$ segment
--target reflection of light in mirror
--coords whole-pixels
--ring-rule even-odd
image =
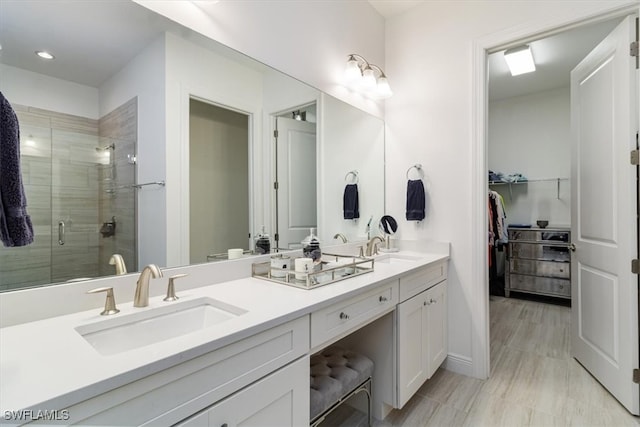
[[[48,60],[52,60],[55,59],[54,55],[46,51],[36,51],[35,54],[41,58],[44,59]]]
[[[36,143],[32,136],[33,135],[29,135],[25,141],[25,145],[28,147],[35,147],[36,145]]]

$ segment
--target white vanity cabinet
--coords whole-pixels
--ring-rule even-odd
[[[312,313],[311,318],[311,344],[312,350],[317,350],[339,339],[371,322],[377,318],[393,310],[398,302],[398,280],[390,280],[363,294],[355,296]]]
[[[446,261],[418,271],[400,279],[400,294],[407,298],[397,306],[396,321],[397,335],[397,392],[396,407],[401,409],[427,379],[429,379],[446,358],[447,354],[447,302]]]
[[[309,357],[307,356],[292,363],[218,403],[176,425],[182,427],[197,427],[208,426],[213,427],[264,426],[294,427],[309,424]]]
[[[258,416],[269,416],[268,412],[287,404],[296,403],[296,411],[288,413],[296,421],[303,411],[307,424],[309,415],[308,403],[309,393],[308,355],[309,347],[309,316],[303,316],[296,319],[238,341],[104,393],[66,408],[71,416],[69,424],[92,425],[171,425],[183,421],[207,408],[213,414],[218,412],[211,405],[219,404],[221,413],[228,413],[226,408],[243,408],[237,416],[248,415],[251,410]],[[266,400],[258,401],[249,408],[249,401],[256,393],[265,395]],[[278,378],[276,388],[273,377]],[[229,426],[234,425],[232,421],[226,421]],[[300,387],[303,380],[306,387]],[[194,417],[192,425],[197,423]]]

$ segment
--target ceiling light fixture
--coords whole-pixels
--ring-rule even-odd
[[[44,59],[48,60],[52,60],[55,59],[54,55],[46,51],[36,51],[35,54],[41,58]]]
[[[370,97],[383,99],[392,96],[392,92],[386,76],[381,68],[368,62],[364,57],[356,54],[349,54],[345,70],[345,82],[347,86],[354,90],[359,91]]]
[[[504,54],[505,59],[512,75],[515,76],[535,71],[536,69],[531,50],[529,45],[525,45],[506,50]]]

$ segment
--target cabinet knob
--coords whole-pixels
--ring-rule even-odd
[[[379,302],[385,302],[389,299],[385,296],[379,296]]]
[[[339,316],[339,317],[341,317],[339,318],[344,320],[349,319],[349,315],[343,312],[341,312]]]

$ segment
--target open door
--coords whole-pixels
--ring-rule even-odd
[[[278,248],[285,249],[295,249],[301,247],[301,242],[309,233],[309,229],[317,227],[316,155],[316,123],[295,120],[291,118],[277,117],[276,122],[277,131],[276,144],[276,174],[277,178],[276,193],[276,225],[276,243]]]
[[[572,355],[632,413],[639,414],[640,398],[639,385],[632,380],[639,363],[638,296],[638,276],[632,273],[631,266],[632,260],[638,258],[637,190],[637,167],[630,163],[630,152],[636,149],[637,115],[637,80],[636,59],[629,54],[630,43],[636,39],[636,23],[634,17],[627,17],[571,72],[572,168],[572,238],[573,242],[572,279]]]

